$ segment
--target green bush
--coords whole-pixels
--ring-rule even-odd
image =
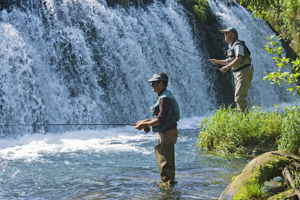
[[[207,12],[210,12],[211,10],[211,8],[207,0],[194,0],[195,5],[193,6],[193,10],[197,17],[198,24],[199,22],[200,24],[207,20]]]
[[[299,135],[300,121],[299,123],[300,118],[299,107],[295,107],[292,109],[287,109],[284,113],[271,111],[271,112],[262,111],[260,107],[253,107],[247,115],[240,113],[235,109],[221,107],[212,116],[201,121],[200,125],[202,130],[199,134],[199,141],[198,146],[203,149],[228,154],[247,154],[249,150],[256,148],[277,148],[295,153],[298,149],[300,136]]]
[[[263,19],[269,23],[278,33],[282,35],[283,39],[288,43],[298,56],[300,56],[300,22],[299,18],[300,10],[300,0],[239,0],[240,3],[246,5],[248,9],[252,11],[255,17],[259,17]]]

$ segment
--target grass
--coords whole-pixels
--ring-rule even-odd
[[[243,191],[245,199],[257,199],[255,200],[262,199],[264,197],[266,190],[265,186],[257,182],[255,182],[251,183],[245,184],[245,187],[243,187]]]
[[[284,112],[277,111],[279,112],[270,111],[272,112],[263,111],[258,107],[252,107],[247,115],[240,113],[235,109],[220,107],[212,116],[201,121],[200,125],[202,130],[199,134],[199,141],[198,146],[203,149],[228,154],[246,154],[256,148],[267,150],[286,150],[292,153],[298,153],[300,134],[300,107],[287,108]]]

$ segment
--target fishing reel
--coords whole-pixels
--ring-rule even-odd
[[[150,130],[151,130],[149,126],[145,126],[143,130],[145,130],[143,131],[147,133],[150,132]]]
[[[145,126],[143,130],[145,130],[143,131],[147,133],[150,132],[150,130],[151,130],[149,126]],[[136,124],[132,124],[132,126],[136,126]]]

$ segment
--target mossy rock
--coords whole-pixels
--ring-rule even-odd
[[[273,196],[267,199],[268,200],[281,200],[293,194],[294,193],[293,189],[289,189],[291,190],[288,190],[279,194]]]
[[[245,199],[242,188],[247,184],[251,184],[252,183],[257,182],[261,184],[274,178],[282,175],[282,169],[290,163],[290,159],[279,155],[273,154],[273,152],[276,153],[290,156],[299,159],[294,155],[288,152],[284,151],[274,151],[272,152],[268,152],[261,155],[255,158],[248,163],[241,173],[237,177],[233,179],[223,192],[219,198],[219,200],[243,199]]]

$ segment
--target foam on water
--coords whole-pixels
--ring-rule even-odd
[[[0,140],[0,157],[3,159],[37,159],[42,156],[58,153],[72,152],[77,151],[93,151],[97,152],[104,151],[102,152],[111,151],[130,151],[141,152],[144,154],[152,153],[152,150],[142,147],[143,142],[156,141],[157,139],[157,133],[150,132],[146,133],[137,130],[132,126],[123,126],[125,127],[113,128],[99,131],[95,130],[72,131],[59,134],[55,133],[39,134],[26,134],[20,137],[14,138],[4,138]],[[200,129],[199,123],[205,117],[194,117],[192,118],[182,118],[178,124],[178,129]]]
[[[41,156],[52,155],[50,154],[81,151],[93,151],[97,152],[102,151],[104,152],[109,151],[124,151],[122,152],[130,151],[141,152],[145,154],[151,153],[147,150],[135,144],[137,143],[141,144],[144,141],[149,141],[156,140],[157,136],[154,134],[144,134],[140,132],[131,130],[129,133],[128,128],[126,126],[124,129],[116,128],[100,131],[89,130],[68,132],[60,134],[54,134],[50,133],[46,134],[26,134],[23,136],[16,139],[2,139],[0,142],[0,157],[4,159],[36,159]],[[134,129],[132,126],[130,129]]]

